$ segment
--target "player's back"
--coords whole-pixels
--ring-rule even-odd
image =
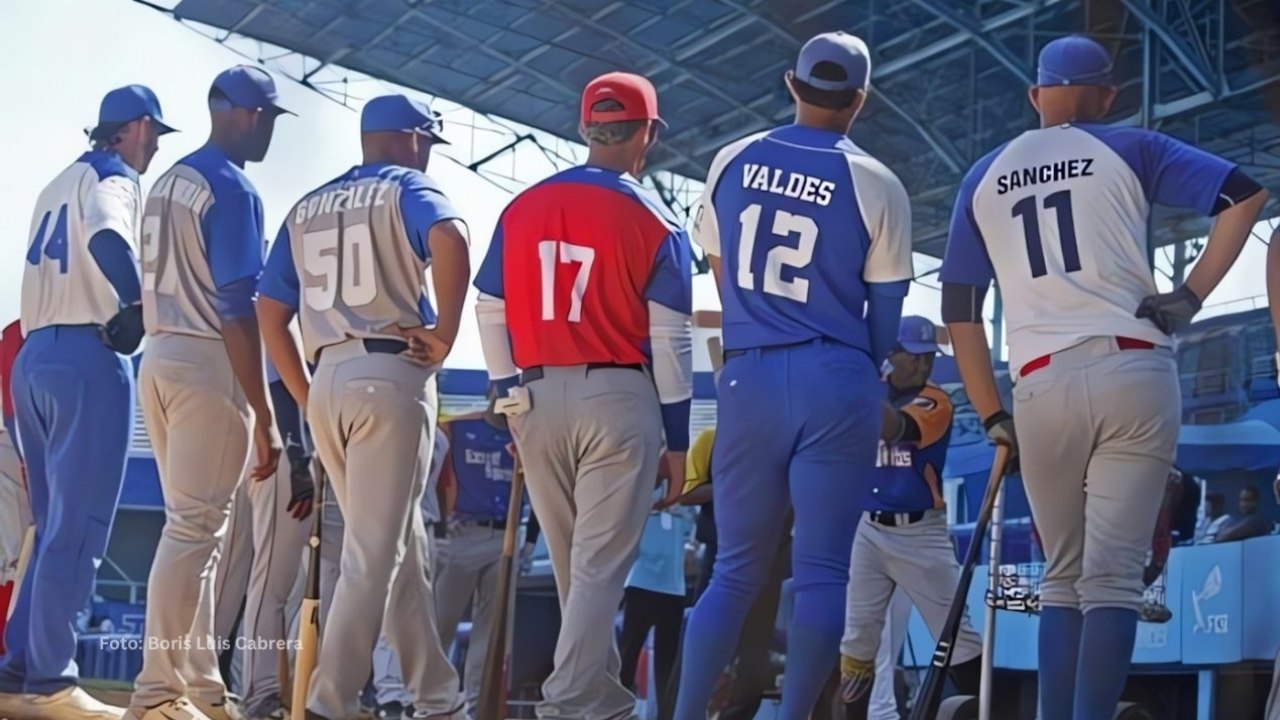
[[[541,365],[565,366],[592,363],[637,364],[647,362],[645,346],[650,332],[647,298],[659,253],[672,251],[671,244],[688,243],[676,219],[654,194],[630,176],[602,168],[583,166],[566,170],[523,192],[508,206],[499,222],[502,244],[502,286],[505,291],[507,320],[516,364],[524,368]],[[534,298],[531,302],[511,302],[512,298]]]
[[[431,221],[410,229],[401,208],[404,194],[417,193],[445,202],[439,188],[423,173],[391,164],[359,165],[307,195],[293,207],[284,225],[300,286],[299,321],[307,356],[313,363],[320,348],[354,338],[401,338],[393,326],[416,327],[434,324],[435,315],[426,296],[425,273],[430,261],[426,243]]]
[[[1170,155],[1186,147],[1159,133],[1133,128],[1114,128],[1096,124],[1070,124],[1028,131],[979,161],[962,184],[956,211],[969,214],[952,222],[968,221],[978,232],[1004,297],[1012,367],[1071,346],[1093,336],[1122,336],[1167,346],[1171,339],[1148,320],[1134,317],[1142,298],[1157,292],[1148,255],[1147,223],[1153,201],[1160,199],[1180,206],[1184,191],[1172,187],[1175,174],[1186,172],[1186,165]],[[1216,164],[1204,167],[1208,174],[1220,173]]]
[[[705,223],[713,223],[718,232],[722,265],[723,336],[725,350],[787,345],[822,337],[869,351],[868,329],[864,317],[868,293],[867,280],[875,280],[873,244],[886,232],[886,224],[910,224],[905,190],[893,173],[841,134],[792,124],[745,138],[721,150],[709,172],[711,207],[702,208],[696,237]]]
[[[98,230],[116,230],[130,243],[134,242],[132,229],[138,227],[138,175],[115,154],[101,151],[91,151],[84,154],[62,172],[40,193],[33,216],[22,281],[21,322],[24,334],[52,325],[103,325],[119,311],[119,301],[116,293],[89,251],[89,240]],[[96,200],[97,193],[110,193],[124,200],[110,208]],[[127,207],[130,217],[116,217]]]
[[[220,339],[222,323],[216,301],[222,268],[229,274],[255,274],[260,269],[263,246],[261,202],[249,178],[213,145],[208,145],[183,158],[159,178],[147,197],[142,227],[142,281],[144,320],[148,335],[168,333]],[[240,268],[244,260],[237,245],[245,232],[257,235],[256,267]],[[235,233],[223,233],[220,229],[234,227]],[[220,214],[217,221],[219,230],[215,231],[215,213]]]

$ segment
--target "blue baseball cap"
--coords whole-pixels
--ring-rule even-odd
[[[397,94],[375,97],[368,101],[362,109],[361,118],[361,133],[382,132],[413,132],[429,136],[437,143],[450,144],[440,134],[443,128],[443,121],[440,114],[425,104]]]
[[[912,354],[928,354],[937,353],[939,349],[937,338],[938,331],[933,322],[926,318],[919,316],[905,316],[901,318],[898,336],[898,346],[903,350]]]
[[[159,135],[177,131],[164,121],[158,99],[153,91],[144,85],[132,84],[109,91],[101,101],[97,125],[87,132],[92,140],[103,140],[120,126],[143,117],[149,117],[156,128]]]
[[[1049,42],[1039,53],[1037,86],[1109,86],[1113,84],[1112,79],[1113,61],[1107,50],[1100,43],[1081,35],[1072,35]]]
[[[260,68],[248,65],[239,65],[223,71],[217,75],[212,84],[212,88],[221,92],[232,107],[269,111],[278,114],[296,114],[278,105],[278,93],[273,79],[270,74]]]
[[[829,91],[865,90],[869,81],[871,69],[870,54],[866,43],[856,36],[838,31],[819,34],[806,42],[799,53],[794,74],[797,79],[817,89]],[[842,72],[833,73],[819,66],[824,63],[836,65]]]

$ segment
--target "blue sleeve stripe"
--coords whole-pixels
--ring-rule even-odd
[[[690,442],[690,434],[689,427],[691,412],[691,400],[660,405],[667,447],[668,452],[684,452],[688,450]]]

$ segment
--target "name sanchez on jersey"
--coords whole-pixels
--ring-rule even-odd
[[[1068,179],[1093,176],[1091,168],[1094,161],[1092,158],[1079,158],[1034,167],[1018,169],[998,177],[997,184],[997,194],[1003,195],[1008,192],[1022,187],[1055,182]]]
[[[836,186],[834,182],[815,177],[752,163],[746,163],[743,168],[742,187],[757,190],[817,204],[825,207],[831,202],[833,192]]]
[[[309,221],[317,215],[385,205],[386,195],[392,184],[383,182],[363,182],[352,185],[345,184],[318,194],[313,195],[304,203],[300,203],[295,210],[295,223],[301,225]]]

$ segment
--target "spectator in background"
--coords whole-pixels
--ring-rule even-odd
[[[1207,544],[1215,542],[1215,537],[1223,526],[1231,520],[1231,516],[1225,514],[1225,497],[1220,493],[1208,493],[1205,497],[1205,517],[1198,525],[1195,534],[1195,544]]]
[[[1196,532],[1198,512],[1202,497],[1200,483],[1191,475],[1174,466],[1171,471],[1181,486],[1181,495],[1178,506],[1173,518],[1172,531],[1174,544],[1188,544],[1194,541]]]
[[[1240,491],[1238,503],[1241,514],[1240,518],[1225,523],[1217,533],[1214,541],[1219,543],[1242,540],[1271,534],[1274,524],[1258,513],[1260,494],[1259,488],[1252,483]]]
[[[652,683],[659,695],[659,720],[670,718],[669,709],[674,707],[664,695],[671,691],[670,683],[678,652],[686,602],[685,558],[687,541],[692,535],[694,510],[688,507],[676,506],[666,510],[650,512],[640,542],[638,554],[625,583],[623,620],[620,643],[621,664],[621,681],[626,688],[634,692],[639,655],[652,628],[654,635],[654,672]],[[663,488],[655,489],[655,502],[663,499]]]

